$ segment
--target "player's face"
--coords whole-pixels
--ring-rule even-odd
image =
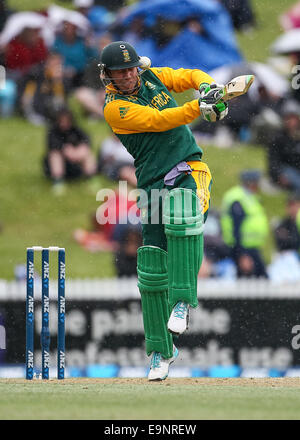
[[[130,93],[134,91],[136,87],[138,79],[138,71],[137,67],[133,67],[131,68],[123,69],[110,71],[110,77],[112,78],[113,82],[117,87],[118,89],[127,93]]]

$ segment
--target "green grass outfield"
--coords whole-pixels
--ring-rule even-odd
[[[201,378],[185,379],[168,379],[162,382],[149,383],[146,379],[73,379],[41,381],[28,381],[20,379],[0,379],[0,420],[143,420],[300,420],[300,378],[272,378],[248,379],[244,378],[226,379]]]
[[[81,248],[73,238],[73,231],[78,228],[90,229],[91,225],[90,218],[101,204],[96,199],[96,189],[90,190],[88,181],[80,181],[68,184],[67,190],[64,196],[58,198],[53,195],[50,182],[42,175],[41,162],[45,149],[44,145],[45,131],[44,127],[34,127],[19,118],[13,118],[9,120],[0,120],[0,133],[1,144],[6,147],[0,149],[0,198],[1,202],[0,221],[2,228],[0,235],[0,279],[14,279],[14,265],[26,262],[26,247],[38,244],[42,246],[55,245],[67,248],[66,262],[68,278],[80,278],[111,277],[115,274],[112,262],[113,254],[106,252],[93,254]],[[224,192],[236,183],[241,169],[249,167],[257,167],[265,171],[265,152],[262,147],[243,145],[230,150],[217,148],[213,146],[205,147],[203,160],[208,163],[213,176],[212,207],[219,207]],[[266,208],[269,219],[283,215],[286,195],[282,193],[273,195],[262,194],[263,203]],[[104,122],[93,123],[82,120],[80,125],[90,134],[95,151],[108,132],[107,127]],[[101,176],[97,189],[114,187],[118,185]],[[265,248],[266,256],[269,259],[273,247],[271,234]]]
[[[18,117],[7,120],[0,119],[0,248],[0,279],[15,279],[14,270],[17,264],[26,264],[25,250],[27,246],[38,245],[44,246],[57,245],[66,248],[67,278],[94,278],[115,276],[115,271],[112,253],[106,252],[93,254],[81,248],[75,241],[73,237],[74,230],[78,228],[90,229],[91,225],[90,219],[100,205],[96,200],[96,189],[91,190],[86,182],[79,181],[69,185],[65,195],[59,198],[52,195],[50,182],[45,179],[41,167],[41,161],[45,151],[46,128],[34,126]],[[239,172],[246,167],[257,167],[265,171],[266,167],[265,151],[262,147],[243,145],[233,149],[223,150],[212,146],[204,148],[203,160],[208,163],[213,175],[212,207],[219,208],[222,196],[226,190],[237,182]],[[278,16],[293,4],[295,0],[252,0],[257,17],[258,27],[248,34],[237,34],[238,42],[246,59],[263,61],[270,55],[269,46],[280,32]],[[102,142],[110,133],[108,127],[103,121],[97,122],[88,121],[73,100],[71,104],[79,124],[91,137],[93,150],[97,152]],[[284,214],[286,194],[273,195],[263,194],[262,198],[269,220]],[[18,10],[46,8],[53,0],[8,0],[9,6]],[[268,262],[275,246],[271,234],[264,251]],[[97,189],[115,187],[116,183],[110,181],[101,176]],[[68,7],[72,7],[72,1],[53,2]],[[178,96],[179,102],[182,97]]]

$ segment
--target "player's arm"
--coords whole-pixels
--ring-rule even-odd
[[[181,68],[176,70],[168,67],[163,68],[153,68],[149,69],[161,80],[161,82],[165,85],[169,91],[173,91],[179,93],[187,90],[192,89],[198,90],[201,84],[211,84],[215,82],[212,77],[206,73],[198,69],[185,69]]]
[[[179,126],[191,123],[195,119],[200,116],[200,109],[198,99],[188,102],[181,107],[167,108],[160,111],[155,108],[121,100],[116,100],[107,104],[104,109],[104,117],[115,133],[122,134],[126,134],[148,132],[163,132]]]
[[[228,106],[226,102],[219,102],[222,97],[218,95],[218,91],[222,90],[225,86],[216,84],[211,76],[204,72],[198,69],[183,69],[183,68],[175,70],[167,67],[165,68],[152,68],[151,70],[162,82],[168,89],[170,91],[181,92],[193,88],[200,91],[200,97],[199,104],[203,118],[209,122],[215,122],[224,118],[228,112]]]

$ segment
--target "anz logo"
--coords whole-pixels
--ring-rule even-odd
[[[0,349],[5,350],[6,348],[6,334],[5,327],[2,325],[0,325]]]
[[[6,86],[6,74],[5,67],[1,65],[0,66],[0,90],[4,90]]]
[[[298,350],[300,347],[300,325],[295,325],[292,329],[292,334],[296,334],[295,335],[292,339],[291,343],[292,347],[294,350]]]

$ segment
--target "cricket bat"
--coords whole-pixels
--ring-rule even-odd
[[[222,100],[227,101],[228,101],[239,96],[244,94],[247,93],[247,92],[254,81],[255,77],[254,75],[243,75],[236,77],[229,81],[219,93]]]

